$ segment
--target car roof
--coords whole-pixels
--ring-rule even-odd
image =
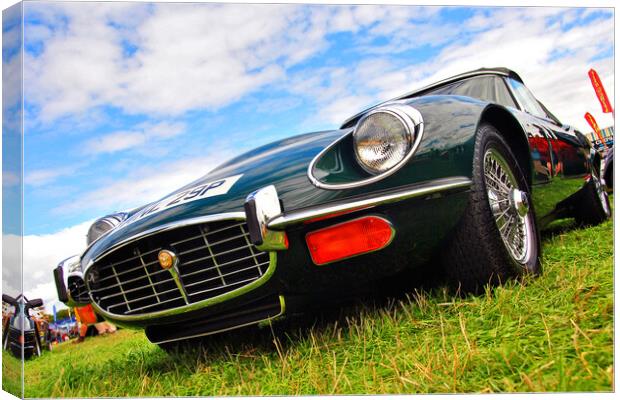
[[[402,95],[378,104],[356,114],[345,121],[340,127],[343,128],[350,126],[352,122],[356,120],[370,110],[387,103],[414,97],[432,89],[439,87],[464,79],[482,75],[494,75],[510,77],[522,83],[524,83],[521,77],[514,71],[504,67],[486,68],[485,67],[462,73],[439,81],[415,90],[406,93]]]

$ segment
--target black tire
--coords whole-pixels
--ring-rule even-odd
[[[609,191],[613,192],[613,162],[606,166],[604,178],[605,180],[605,184],[609,190]]]
[[[483,124],[477,129],[473,163],[472,186],[466,211],[451,236],[446,251],[442,251],[442,261],[448,284],[461,293],[481,293],[487,284],[494,286],[509,279],[526,273],[537,274],[541,272],[540,257],[540,241],[533,208],[529,204],[529,186],[514,156],[505,140],[492,125]],[[497,166],[501,165],[510,170],[512,182],[515,187],[513,191],[506,189],[505,193],[517,192],[520,196],[521,213],[526,213],[520,220],[516,208],[501,210],[497,204],[517,204],[494,196],[495,216],[491,208],[489,195],[497,196],[503,188],[498,186],[497,193],[492,186],[487,187],[487,179],[494,184],[489,176],[485,177],[485,157],[489,157],[490,170],[498,171]],[[498,223],[503,222],[508,235],[514,230],[509,221],[519,233],[523,233],[523,256],[517,260],[502,237]],[[503,159],[500,164],[491,164],[495,160]],[[499,214],[508,213],[506,217]]]
[[[583,226],[593,226],[598,225],[607,220],[611,216],[611,212],[609,202],[608,195],[597,176],[593,173],[590,179],[582,189],[575,212],[575,219],[578,225]]]

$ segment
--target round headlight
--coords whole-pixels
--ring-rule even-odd
[[[361,167],[368,172],[375,175],[383,173],[395,167],[409,155],[414,144],[415,137],[416,121],[404,108],[409,106],[387,107],[374,110],[361,118],[357,124],[353,134],[353,141],[356,157]],[[412,108],[411,114],[418,111]]]
[[[87,234],[87,245],[89,245],[98,239],[106,233],[117,227],[117,226],[127,218],[127,213],[117,213],[110,215],[106,216],[95,221],[90,227]]]

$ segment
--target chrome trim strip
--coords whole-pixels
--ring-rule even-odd
[[[152,343],[156,344],[160,344],[172,342],[200,337],[207,336],[223,332],[240,328],[247,326],[269,322],[284,315],[286,311],[286,307],[285,300],[284,296],[280,295],[279,297],[280,305],[280,311],[277,315],[264,319],[233,326],[226,328],[218,330],[207,332],[202,334],[185,336],[167,340]]]
[[[175,255],[173,258],[174,259],[172,267],[168,270],[172,276],[177,287],[186,305],[190,304],[188,295],[184,286],[181,275],[178,268],[178,263],[179,263],[178,259]],[[155,304],[152,305],[155,306]],[[202,233],[202,228],[201,231]]]
[[[422,116],[418,110],[408,105],[402,104],[388,104],[371,111],[358,121],[358,124],[351,132],[348,132],[328,146],[313,158],[308,167],[307,175],[312,184],[319,188],[327,190],[335,190],[356,188],[362,186],[374,183],[390,176],[399,170],[410,160],[417,150],[424,134],[424,125]],[[360,122],[373,113],[386,112],[394,115],[402,121],[409,131],[410,136],[413,136],[412,146],[408,153],[396,165],[384,172],[358,181],[346,183],[333,184],[323,183],[313,175],[314,168],[319,159],[331,149],[350,134],[354,135]]]
[[[424,196],[448,190],[468,188],[471,186],[471,179],[464,177],[452,177],[433,180],[422,183],[406,189],[369,198],[350,201],[345,203],[331,204],[300,210],[282,214],[272,219],[268,223],[268,227],[272,229],[283,229],[290,225],[300,223],[308,220],[325,216],[330,214],[356,211],[362,209],[372,208],[381,205],[397,202],[416,197]]]
[[[89,263],[86,267],[82,266],[84,271],[84,276],[88,272],[89,268],[96,262],[118,248],[140,239],[146,237],[162,232],[186,226],[223,220],[236,220],[245,221],[245,212],[230,212],[226,213],[208,215],[192,218],[176,221],[167,224],[161,225],[139,233],[123,240],[115,244],[97,257],[96,259],[91,259]],[[84,253],[81,258],[83,258],[86,253]]]
[[[383,221],[389,225],[391,231],[391,235],[387,243],[381,247],[373,250],[351,255],[350,256],[327,262],[323,263],[316,263],[311,252],[311,258],[313,263],[318,266],[322,266],[327,265],[345,260],[356,257],[376,252],[381,250],[385,248],[391,244],[395,236],[396,231],[392,223],[388,219],[381,217],[377,215],[367,215],[350,220],[339,223],[306,233],[305,238],[313,233],[320,232],[327,229],[331,229],[335,227],[355,221],[371,217],[379,219]]]

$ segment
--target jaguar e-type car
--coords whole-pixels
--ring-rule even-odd
[[[474,292],[524,273],[540,273],[540,229],[555,219],[573,217],[581,224],[598,224],[610,216],[609,202],[600,177],[600,156],[580,132],[562,123],[527,89],[519,75],[503,67],[466,72],[375,106],[346,120],[339,129],[296,136],[258,148],[226,163],[162,199],[126,213],[111,214],[96,221],[88,232],[88,246],[83,254],[61,262],[54,273],[60,299],[70,305],[90,303],[105,318],[122,326],[144,328],[149,341],[160,344],[193,338],[269,320],[318,301],[358,293],[373,282],[409,270],[409,274],[439,268],[449,284],[465,292]]]

